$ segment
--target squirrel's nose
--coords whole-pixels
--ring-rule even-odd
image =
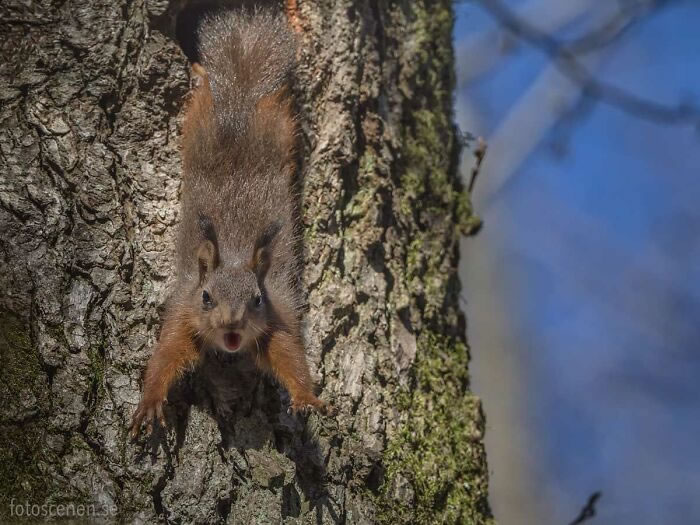
[[[233,330],[240,329],[244,326],[245,322],[244,313],[245,315],[245,308],[241,308],[237,309],[231,309],[229,313],[228,323],[225,323],[229,329]]]

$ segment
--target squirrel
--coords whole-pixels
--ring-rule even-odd
[[[180,224],[177,245],[177,281],[166,306],[160,337],[146,368],[142,397],[131,422],[131,437],[136,438],[144,421],[150,434],[155,419],[165,428],[163,408],[170,388],[187,369],[194,367],[207,347],[226,352],[253,352],[257,367],[277,378],[290,394],[292,411],[305,411],[310,408],[326,413],[326,404],[316,397],[304,351],[301,324],[302,296],[297,284],[301,266],[294,246],[297,238],[292,178],[295,167],[295,122],[288,82],[294,67],[296,49],[294,37],[283,16],[268,10],[220,12],[204,20],[199,35],[201,63],[193,65],[193,72],[201,77],[186,106],[182,134],[183,181]]]

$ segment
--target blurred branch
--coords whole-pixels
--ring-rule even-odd
[[[685,313],[700,311],[700,296],[679,277],[687,274],[684,265],[664,246],[650,241],[642,252],[627,252],[618,238],[604,220],[594,214],[584,212],[567,205],[564,201],[545,197],[552,194],[553,188],[541,185],[521,190],[521,197],[532,210],[546,210],[547,221],[529,231],[530,242],[523,245],[519,255],[543,268],[548,274],[551,282],[557,282],[566,296],[585,298],[585,302],[593,307],[629,337],[645,341],[650,348],[692,348],[697,338],[697,331],[692,323],[688,325],[685,315],[670,315],[661,320],[660,312],[669,308],[666,304],[683,304]],[[601,275],[615,271],[621,274],[614,284],[604,284]],[[697,224],[698,213],[696,205],[687,220],[689,224]],[[655,301],[647,301],[648,297],[655,297]]]
[[[510,53],[515,52],[514,37],[505,34],[501,26],[467,37],[457,45],[458,60],[463,61],[469,64],[469,68],[464,68],[459,79],[460,85],[465,85],[487,73],[498,65],[500,61]],[[539,20],[540,30],[549,33],[554,33],[588,11],[595,0],[568,0],[564,2],[551,2],[551,0],[530,0],[527,4],[518,8],[518,16],[526,20]]]
[[[480,171],[487,149],[487,144],[482,137],[479,137],[477,141],[477,146],[474,152],[475,162],[473,167],[472,167],[470,179],[468,186],[468,191],[471,195],[474,189],[475,183]]]
[[[638,22],[642,20],[652,12],[671,2],[673,0],[628,0],[606,21],[598,28],[589,32],[584,36],[562,44],[572,53],[581,54],[609,45],[622,36]]]
[[[579,61],[577,54],[600,46],[603,42],[613,40],[629,27],[633,20],[653,10],[668,4],[671,0],[648,0],[634,3],[641,5],[636,8],[628,7],[627,21],[623,22],[624,14],[619,14],[610,21],[594,32],[568,45],[538,29],[517,15],[500,0],[475,0],[503,26],[515,35],[548,55],[559,70],[567,77],[581,86],[584,94],[616,107],[629,114],[663,124],[693,124],[700,127],[700,108],[687,104],[680,104],[674,107],[665,105],[629,92],[618,87],[599,80]]]
[[[557,122],[554,123],[549,134],[550,140],[549,145],[553,154],[560,158],[567,156],[572,136],[577,126],[591,114],[595,106],[594,100],[589,97],[581,97],[567,110],[563,112]]]
[[[492,155],[485,161],[486,177],[478,190],[487,207],[492,205],[498,198],[521,164],[541,141],[543,136],[562,118],[562,112],[575,105],[581,99],[582,87],[568,78],[553,64],[548,64],[535,80],[521,96],[489,138],[489,144],[492,151],[498,151],[499,155]],[[604,51],[587,54],[583,59],[587,68],[594,69],[603,61]]]
[[[594,517],[596,513],[595,504],[602,494],[600,491],[596,491],[589,498],[586,504],[582,509],[576,519],[572,521],[570,525],[577,525]]]

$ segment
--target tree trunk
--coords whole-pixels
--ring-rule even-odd
[[[142,372],[158,335],[159,313],[173,276],[174,238],[178,217],[180,111],[190,85],[188,62],[173,38],[174,16],[183,2],[160,0],[4,0],[0,9],[0,162],[1,296],[0,303],[0,517],[18,517],[18,505],[85,504],[84,512],[127,522],[265,523],[488,522],[487,471],[482,442],[484,423],[478,400],[469,392],[464,320],[458,306],[457,247],[461,227],[469,222],[469,204],[457,176],[458,147],[452,122],[453,59],[451,43],[452,15],[450,1],[287,0],[287,11],[301,43],[295,91],[299,110],[304,268],[303,281],[308,303],[305,325],[306,351],[322,397],[338,409],[334,417],[287,415],[287,393],[241,361],[220,361],[209,355],[203,367],[181,380],[168,405],[169,430],[130,444],[126,429],[140,396]],[[47,517],[52,508],[22,508],[39,518]],[[219,394],[222,381],[234,387],[225,400]]]

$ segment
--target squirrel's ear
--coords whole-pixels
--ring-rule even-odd
[[[218,253],[215,244],[209,240],[205,240],[200,245],[198,249],[197,254],[199,269],[199,277],[200,285],[203,283],[207,275],[218,266]]]
[[[268,246],[261,246],[255,250],[251,266],[252,271],[256,274],[259,282],[263,282],[270,265],[270,251]]]
[[[263,281],[271,263],[271,259],[272,255],[271,250],[274,241],[282,226],[280,222],[275,222],[268,226],[256,241],[253,253],[253,257],[250,264],[251,269],[256,275],[259,282]]]

